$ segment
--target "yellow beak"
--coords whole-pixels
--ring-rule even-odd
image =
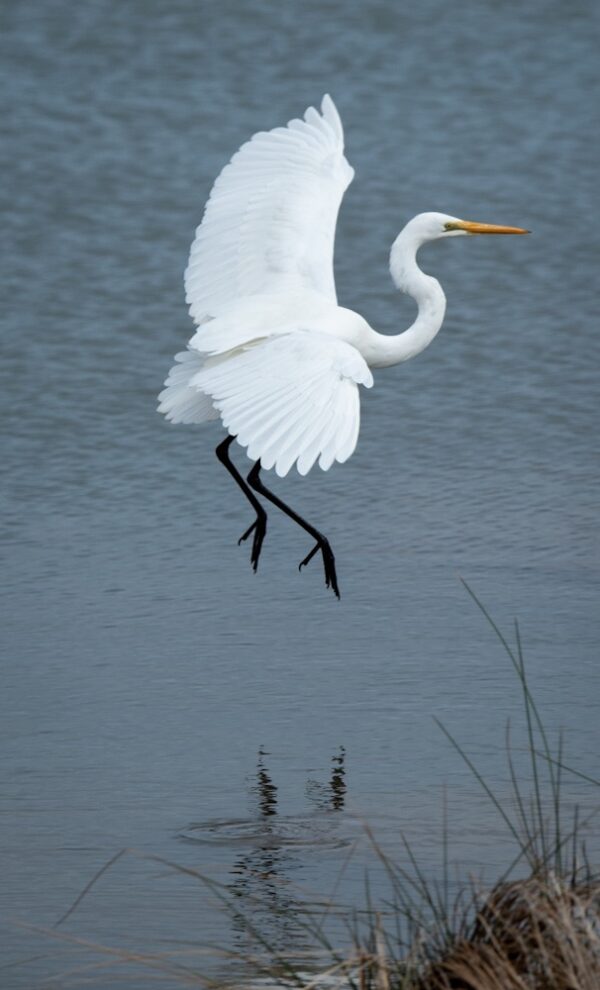
[[[447,225],[447,229],[456,229],[463,230],[471,234],[525,234],[531,231],[516,227],[472,222],[468,221],[458,221]]]

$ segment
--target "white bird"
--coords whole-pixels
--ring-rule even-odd
[[[343,194],[355,174],[345,157],[342,123],[332,99],[324,96],[320,113],[312,107],[283,127],[255,134],[232,158],[217,178],[194,238],[185,275],[186,300],[197,329],[184,352],[178,354],[159,398],[159,409],[172,423],[200,423],[219,418],[229,434],[215,452],[255,509],[256,518],[239,542],[254,533],[251,562],[256,571],[268,519],[257,494],[279,507],[317,541],[300,568],[321,550],[326,584],[339,597],[334,557],[326,538],[263,485],[259,470],[272,468],[283,478],[294,464],[302,476],[317,462],[324,471],[350,457],[357,443],[360,414],[359,386],[373,386],[372,368],[384,368],[412,358],[430,344],[442,325],[446,299],[439,282],[419,269],[415,254],[425,242],[465,234],[523,234],[522,228],[473,223],[440,213],[423,213],[410,220],[392,244],[389,269],[397,289],[414,297],[419,309],[414,323],[400,335],[380,335],[357,313],[338,305],[334,280],[333,255],[336,221]],[[255,463],[245,481],[229,458],[229,447],[235,438]]]

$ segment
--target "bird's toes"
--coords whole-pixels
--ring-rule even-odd
[[[334,556],[328,541],[324,537],[317,542],[310,552],[299,564],[299,570],[306,566],[319,550],[321,551],[323,560],[326,587],[331,588],[338,599],[340,599],[340,594],[337,579]]]
[[[245,541],[253,532],[254,536],[252,545],[251,556],[251,565],[254,571],[256,572],[263,542],[266,534],[266,519],[258,517],[238,540],[238,545]]]
[[[247,530],[241,536],[238,541],[238,546],[242,544],[250,535],[256,528],[258,520],[255,520]]]
[[[317,542],[306,557],[300,562],[299,566],[299,570],[306,566],[319,550],[322,549],[321,543]]]

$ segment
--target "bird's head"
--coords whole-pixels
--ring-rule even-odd
[[[411,234],[418,243],[422,244],[428,241],[459,235],[488,234],[524,234],[530,231],[517,227],[482,223],[467,221],[441,213],[429,212],[417,215],[410,221],[405,230]]]
[[[522,228],[472,222],[441,213],[429,212],[419,214],[409,221],[393,243],[390,254],[390,270],[393,281],[400,290],[414,295],[414,270],[420,271],[415,264],[415,257],[421,246],[428,242],[459,235],[478,234],[524,234],[530,232]]]

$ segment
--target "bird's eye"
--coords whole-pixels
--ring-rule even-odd
[[[457,228],[455,223],[453,222],[447,222],[445,223],[444,224],[444,229],[445,231],[449,231],[456,230]]]

